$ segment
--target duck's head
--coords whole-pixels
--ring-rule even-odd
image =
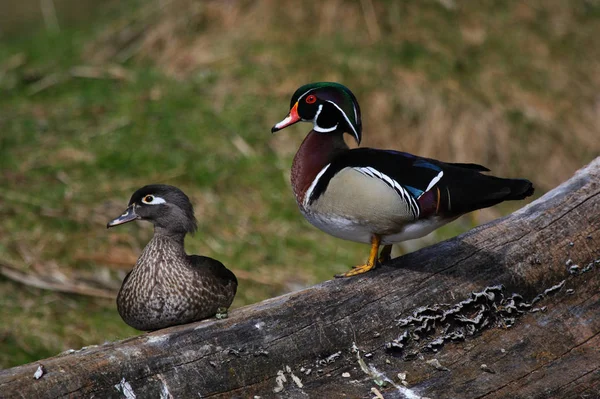
[[[290,111],[287,117],[271,129],[273,133],[300,121],[312,122],[314,131],[325,134],[336,132],[347,133],[353,136],[357,143],[360,144],[362,131],[362,127],[360,109],[355,96],[348,88],[338,83],[330,82],[316,82],[299,87],[291,98]]]
[[[145,186],[139,189],[132,195],[127,208],[124,213],[107,224],[107,228],[119,225],[140,219],[149,221],[153,223],[155,227],[171,234],[179,234],[192,233],[196,231],[197,226],[193,208],[188,196],[176,187],[168,185],[155,184]]]

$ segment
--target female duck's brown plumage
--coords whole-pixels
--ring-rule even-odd
[[[165,185],[147,185],[134,193],[124,214],[108,223],[107,228],[139,219],[151,221],[154,225],[154,236],[144,249],[132,271],[126,277],[117,298],[117,307],[120,315],[127,324],[139,330],[149,331],[205,319],[225,311],[231,304],[237,291],[237,280],[234,274],[220,262],[212,258],[186,254],[184,248],[185,235],[196,231],[196,222],[192,206],[187,196],[176,187]]]

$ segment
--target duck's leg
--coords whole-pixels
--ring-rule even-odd
[[[378,234],[373,234],[371,238],[371,249],[370,253],[369,258],[366,264],[360,265],[354,267],[346,273],[336,275],[335,277],[348,277],[353,276],[367,272],[374,268],[376,266],[379,249],[381,238]]]
[[[378,261],[381,265],[382,264],[391,260],[392,244],[388,244],[390,245],[384,245],[384,246],[379,256]]]
[[[226,307],[219,307],[217,310],[215,317],[219,320],[228,318],[228,308]]]

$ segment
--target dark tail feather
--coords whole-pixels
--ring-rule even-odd
[[[476,177],[470,176],[466,183],[463,179],[463,183],[458,187],[448,187],[448,191],[444,190],[441,192],[442,198],[442,203],[447,202],[449,206],[446,210],[451,214],[461,214],[488,207],[510,200],[521,200],[532,195],[534,191],[533,183],[525,179],[507,179],[484,175],[479,175]]]
[[[525,179],[512,179],[500,178],[492,176],[485,176],[485,180],[481,181],[480,191],[479,196],[475,196],[472,210],[489,207],[508,200],[521,200],[533,194],[534,190],[533,184],[529,181]]]
[[[505,179],[510,189],[510,194],[503,200],[521,200],[526,198],[530,196],[534,193],[534,188],[533,184],[529,180],[523,179]]]
[[[469,169],[478,171],[483,172],[489,172],[490,170],[488,168],[478,164],[470,163],[451,163],[452,166]]]

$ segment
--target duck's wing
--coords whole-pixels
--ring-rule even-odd
[[[223,265],[220,261],[209,257],[196,255],[190,255],[189,258],[194,268],[198,273],[200,278],[212,281],[216,284],[223,286],[231,286],[233,289],[233,295],[235,295],[238,283],[237,279],[234,273]]]
[[[478,209],[488,207],[504,201],[522,199],[532,194],[534,189],[532,183],[524,179],[507,179],[481,174],[489,169],[477,164],[449,163],[417,156],[404,152],[366,148],[359,148],[340,153],[325,167],[315,183],[309,201],[314,201],[326,190],[329,183],[339,172],[347,168],[352,168],[358,171],[362,179],[379,179],[396,191],[400,200],[408,203],[416,220],[436,215],[452,217]],[[360,188],[360,181],[354,186]]]

